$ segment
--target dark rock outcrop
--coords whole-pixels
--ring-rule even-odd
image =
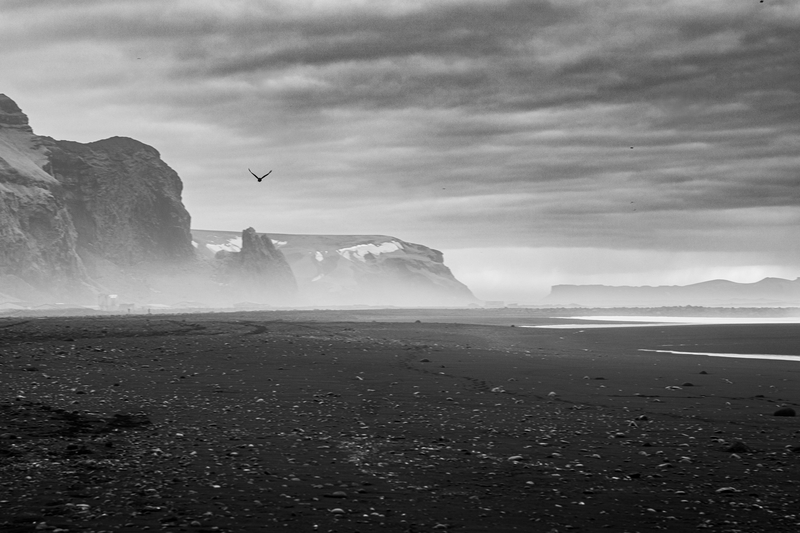
[[[242,231],[242,248],[240,254],[240,274],[263,283],[267,283],[274,278],[283,283],[294,285],[294,279],[290,268],[281,252],[276,249],[268,235],[258,235],[252,227]]]
[[[218,279],[228,287],[229,296],[237,300],[245,300],[257,303],[289,303],[296,293],[297,288],[294,275],[284,256],[274,245],[271,239],[266,235],[260,235],[251,227],[241,233],[241,251],[219,251],[215,256]]]
[[[32,133],[32,129],[29,125],[28,118],[22,111],[14,101],[4,94],[0,94],[0,127],[8,128],[9,127],[30,133]]]

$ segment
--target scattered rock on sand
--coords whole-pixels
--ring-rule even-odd
[[[799,381],[781,366],[743,360],[703,359],[717,378],[696,377],[698,393],[663,390],[665,384],[680,386],[697,368],[698,359],[653,354],[643,366],[617,349],[651,342],[655,329],[631,328],[629,333],[608,331],[608,345],[575,337],[564,351],[577,357],[547,357],[563,333],[538,330],[513,336],[490,326],[388,325],[384,322],[345,323],[333,314],[331,324],[285,321],[271,311],[262,315],[195,315],[204,328],[186,332],[179,318],[77,318],[67,323],[92,328],[119,324],[114,348],[99,355],[87,345],[101,343],[92,331],[81,332],[81,342],[63,358],[52,350],[63,338],[65,319],[49,319],[51,331],[42,329],[43,320],[0,322],[0,449],[0,531],[127,531],[248,531],[253,530],[422,532],[486,529],[501,531],[692,531],[699,528],[750,531],[797,531],[797,495],[787,481],[800,479],[800,439],[791,420],[772,421],[770,410],[794,406],[790,395]],[[683,328],[665,329],[665,339],[676,345]],[[721,378],[727,372],[743,389],[732,391]],[[505,381],[512,389],[501,395],[489,391]],[[583,346],[592,351],[591,359],[577,358]],[[23,369],[32,364],[54,378]],[[697,517],[700,504],[713,512]]]
[[[730,453],[748,453],[752,452],[752,449],[741,441],[737,441],[725,450]]]

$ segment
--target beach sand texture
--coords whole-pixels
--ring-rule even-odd
[[[336,531],[535,531],[661,531],[794,532],[800,530],[800,419],[773,413],[800,405],[800,363],[644,352],[640,350],[799,355],[800,324],[718,325],[559,330],[516,327],[494,316],[368,311],[324,311],[31,319],[0,319],[0,529],[5,532],[50,531]]]

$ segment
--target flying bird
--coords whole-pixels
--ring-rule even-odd
[[[248,169],[253,176],[260,182],[266,177],[270,174],[271,174],[272,170],[260,177],[254,173],[253,172],[253,171],[248,168]]]

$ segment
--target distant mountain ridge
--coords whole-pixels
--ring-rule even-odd
[[[775,307],[800,305],[800,278],[793,280],[778,278],[765,278],[755,283],[739,283],[727,280],[712,280],[684,286],[617,286],[595,285],[555,285],[546,299],[546,303],[564,305],[572,304],[585,306],[604,307],[637,306],[643,307],[670,306],[686,306]]]

